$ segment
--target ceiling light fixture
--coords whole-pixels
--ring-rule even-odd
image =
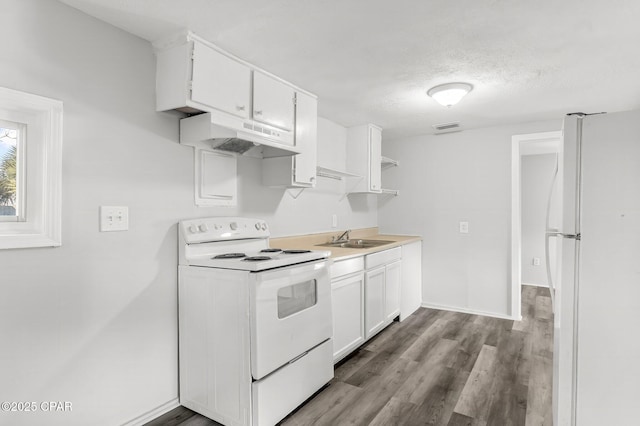
[[[459,83],[449,83],[443,84],[433,87],[427,91],[427,94],[443,106],[450,107],[456,104],[467,94],[474,88],[471,84],[457,82]]]

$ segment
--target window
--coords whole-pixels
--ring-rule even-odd
[[[60,227],[62,112],[62,102],[44,97],[0,87],[0,249],[54,246],[60,246]]]
[[[19,123],[0,120],[0,221],[24,221],[24,214],[25,210],[24,201],[24,179],[23,174],[24,170],[23,157],[23,141],[26,127],[23,123]]]
[[[316,280],[311,280],[285,287],[278,289],[277,296],[278,318],[282,319],[313,306],[317,303],[317,284]]]

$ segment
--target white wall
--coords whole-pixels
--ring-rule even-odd
[[[400,196],[383,198],[379,202],[379,225],[382,232],[422,235],[423,239],[423,305],[502,316],[510,316],[510,258],[511,136],[517,134],[557,130],[561,127],[561,118],[555,121],[480,129],[441,135],[427,135],[400,140],[383,142],[383,154],[400,161],[400,166],[383,172],[383,187],[400,189]],[[459,221],[469,221],[469,234],[459,234]]]
[[[545,230],[546,212],[549,192],[555,166],[555,154],[542,154],[538,155],[522,155],[521,160],[521,254],[522,259],[521,268],[521,278],[523,284],[547,285],[545,250]],[[540,265],[534,267],[533,262],[534,257],[540,258]]]
[[[3,22],[0,26],[1,67],[0,85],[58,99],[64,101],[63,196],[62,248],[0,250],[0,401],[71,401],[74,410],[69,413],[0,413],[0,424],[21,425],[114,425],[124,423],[177,398],[177,220],[212,215],[243,215],[261,217],[270,222],[276,235],[330,230],[330,214],[339,214],[343,226],[354,227],[375,226],[377,218],[375,202],[342,200],[330,182],[320,183],[318,192],[307,190],[295,200],[282,190],[264,189],[260,184],[260,160],[243,159],[239,162],[240,206],[234,209],[194,207],[192,191],[193,171],[192,149],[178,144],[178,116],[154,111],[154,58],[150,44],[52,0],[0,0]],[[126,232],[98,233],[98,210],[100,205],[128,205],[130,210],[130,230]],[[340,127],[324,121],[321,127],[340,134]],[[343,140],[330,146],[343,150]]]

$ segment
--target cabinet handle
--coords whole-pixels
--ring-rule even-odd
[[[236,106],[236,109],[239,111],[243,111],[245,110],[245,106],[243,105],[241,106]]]
[[[254,113],[254,115],[262,115],[262,111],[260,110],[255,110]]]

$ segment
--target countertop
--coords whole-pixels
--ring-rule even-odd
[[[353,230],[350,234],[350,239],[364,239],[389,241],[391,243],[380,246],[369,248],[346,248],[318,246],[318,245],[330,242],[332,237],[338,236],[341,232],[336,232],[317,234],[312,234],[299,236],[274,238],[270,239],[270,246],[285,249],[327,250],[331,252],[330,258],[335,261],[361,256],[385,250],[421,240],[423,239],[419,236],[379,234],[377,228],[364,228]]]

